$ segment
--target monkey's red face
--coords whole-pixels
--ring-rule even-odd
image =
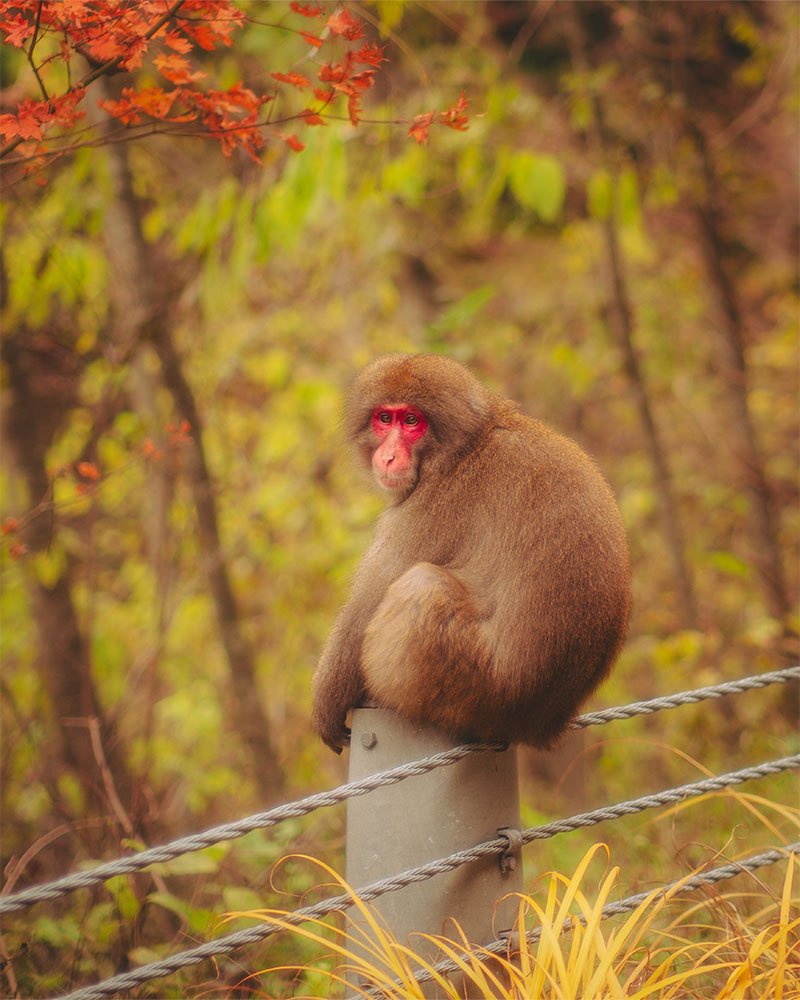
[[[387,405],[376,408],[372,415],[372,431],[379,443],[372,456],[372,467],[377,481],[382,488],[391,491],[408,491],[416,483],[418,460],[415,449],[428,430],[428,422],[420,410],[404,405]]]

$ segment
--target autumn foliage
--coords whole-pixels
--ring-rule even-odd
[[[385,48],[367,37],[367,24],[348,8],[290,2],[279,27],[301,39],[313,57],[313,74],[278,68],[270,74],[275,89],[258,93],[240,81],[223,89],[210,86],[208,73],[198,65],[197,50],[208,52],[232,44],[233,36],[248,21],[248,7],[223,0],[7,0],[0,0],[0,30],[5,44],[23,52],[30,68],[31,95],[19,101],[15,112],[0,113],[1,157],[16,151],[18,159],[33,162],[95,140],[89,127],[76,136],[74,127],[87,118],[84,104],[90,85],[101,77],[143,71],[113,99],[99,100],[102,108],[128,130],[192,134],[216,140],[227,157],[240,148],[256,161],[271,136],[298,152],[305,146],[298,134],[285,128],[290,123],[305,127],[320,126],[344,114],[354,127],[362,121],[362,97],[373,85],[380,65],[386,60]],[[417,142],[425,142],[432,124],[462,130],[467,127],[467,101],[463,95],[451,109],[415,116],[408,132]],[[302,106],[290,111],[276,111],[281,88],[289,88],[303,96]],[[321,62],[323,49],[331,58]]]

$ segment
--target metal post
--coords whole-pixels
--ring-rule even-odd
[[[346,879],[353,888],[496,838],[498,829],[520,827],[516,751],[475,753],[460,761],[347,801]],[[412,932],[455,936],[451,917],[456,919],[471,943],[487,944],[511,927],[519,905],[513,899],[497,904],[506,894],[523,891],[521,858],[511,870],[502,871],[498,857],[490,857],[381,896],[371,904],[399,941],[427,959],[437,953],[433,947]],[[431,728],[419,728],[384,709],[358,709],[353,712],[349,780],[357,780],[370,774],[453,747],[459,743]],[[349,917],[361,927],[363,920],[353,908]]]

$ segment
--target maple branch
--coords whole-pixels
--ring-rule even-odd
[[[37,153],[37,157],[52,162],[80,149],[88,149],[127,143],[156,136],[172,136],[182,138],[208,138],[209,132],[188,124],[175,124],[159,121],[151,121],[133,125],[121,126],[101,137],[73,141],[57,148],[43,149]],[[291,114],[277,119],[270,117],[244,125],[216,128],[220,134],[285,125],[290,122],[303,120],[301,115]],[[409,118],[361,118],[358,123],[366,125],[409,125]],[[328,122],[350,122],[349,116],[326,111],[324,106],[317,113]],[[8,165],[23,165],[30,157],[23,155],[8,161]],[[18,180],[5,180],[5,186],[8,191],[16,184]],[[90,132],[96,126],[89,126],[84,132]],[[274,108],[270,104],[270,116]]]
[[[42,93],[45,100],[51,100],[45,87],[44,83],[34,62],[33,53],[38,40],[38,34],[40,25],[43,0],[39,0],[37,7],[36,16],[33,33],[27,55],[29,63],[39,85]]]
[[[88,86],[101,76],[109,74],[120,65],[125,58],[125,54],[120,54],[90,72],[77,84],[72,89]],[[164,25],[176,15],[178,11],[184,4],[186,0],[176,0],[173,4],[151,27],[143,36],[144,40],[148,41],[157,34]]]
[[[88,86],[100,77],[111,73],[118,68],[125,58],[125,54],[121,53],[92,70],[77,83],[66,90],[65,95]],[[161,16],[154,23],[142,37],[147,42],[156,35],[166,23],[175,17],[177,13],[184,4],[186,0],[175,0],[171,7]],[[22,136],[17,136],[0,149],[0,158],[4,158],[25,140]]]

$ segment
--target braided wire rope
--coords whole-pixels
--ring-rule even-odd
[[[165,959],[148,964],[70,994],[62,1000],[98,1000],[131,989],[152,979],[161,978],[219,954],[226,954],[245,945],[256,943],[284,928],[286,924],[293,926],[347,909],[354,902],[351,893],[345,893],[297,910],[282,917],[283,925],[265,921],[259,925],[218,938]],[[549,838],[559,833],[593,825],[663,805],[677,802],[748,781],[800,767],[800,754],[723,774],[591,811],[522,831],[522,844]],[[365,903],[384,894],[425,880],[488,856],[501,854],[507,850],[508,838],[499,837],[470,848],[407,870],[397,875],[375,881],[352,891]]]
[[[334,805],[346,800],[456,762],[473,753],[506,749],[504,742],[464,744],[412,762],[405,763],[356,781],[228,823],[110,862],[5,896],[0,896],[0,914],[17,911],[43,901],[52,901],[79,889],[92,887],[115,876],[137,872],[155,863],[166,862],[184,854],[240,837],[254,830],[267,828],[291,818],[298,818],[320,808]],[[800,665],[663,697],[633,703],[579,716],[571,725],[578,728],[620,720],[679,706],[800,678]]]
[[[676,890],[676,895],[682,895],[721,881],[771,865],[791,855],[800,853],[800,841],[775,849],[771,849],[745,859],[728,863],[696,874],[687,878],[679,878],[663,885],[656,891],[645,891],[605,905],[601,911],[602,919],[632,911],[647,900],[654,902]],[[436,974],[446,976],[460,971],[460,966],[451,959],[446,959],[427,969],[417,968],[412,974],[418,983],[433,981]],[[479,954],[501,955],[509,952],[509,939],[501,938],[479,948]],[[524,935],[529,944],[534,944],[542,935],[542,926],[531,929]],[[576,921],[585,925],[587,919],[582,916],[569,917],[562,923],[560,931],[566,930]],[[380,989],[367,990],[367,995],[380,996]],[[460,955],[465,961],[468,956]]]
[[[424,774],[437,768],[455,763],[473,753],[491,750],[505,750],[508,744],[497,742],[460,745],[415,761],[405,763],[330,790],[314,794],[298,800],[158,846],[71,875],[0,898],[0,914],[21,910],[41,901],[52,901],[79,889],[94,886],[115,876],[137,872],[155,863],[166,862],[184,854],[240,837],[254,830],[272,826],[291,818],[297,818],[322,807],[335,805],[349,798],[363,795],[377,788],[397,783],[409,777]]]
[[[794,679],[800,679],[800,666],[793,666],[740,679],[660,697],[594,712],[583,714],[571,722],[570,728],[579,729],[648,714],[689,704],[717,698],[778,683],[786,683]]]

